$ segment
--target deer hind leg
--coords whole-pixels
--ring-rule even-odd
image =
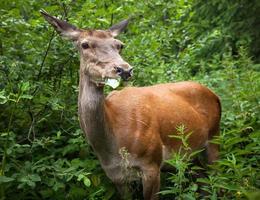
[[[210,141],[208,141],[208,143],[206,147],[207,156],[208,160],[208,163],[211,164],[215,162],[217,159],[218,161],[219,155],[219,144],[215,144]],[[214,128],[210,133],[210,138],[211,140],[214,136],[218,136],[219,134],[219,126],[216,127],[218,128]]]
[[[208,163],[211,164],[218,160],[219,156],[219,146],[218,144],[214,144],[209,142],[207,146],[207,151]]]
[[[149,166],[145,168],[144,167],[142,171],[143,173],[142,180],[143,188],[143,192],[144,200],[158,200],[159,198],[158,191],[159,193],[160,187],[160,167],[155,165],[156,166]]]

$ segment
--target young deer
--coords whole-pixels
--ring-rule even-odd
[[[184,82],[161,84],[148,87],[128,87],[119,91],[114,91],[105,98],[102,88],[107,81],[114,86],[119,78],[126,80],[132,75],[132,68],[120,55],[123,43],[114,38],[127,27],[128,21],[124,20],[107,30],[83,30],[50,15],[44,11],[40,11],[44,18],[63,36],[73,41],[76,45],[80,54],[80,74],[78,104],[78,110],[80,121],[80,125],[99,160],[107,176],[114,182],[122,197],[126,198],[128,191],[125,182],[142,178],[144,200],[158,199],[160,185],[160,170],[163,166],[163,161],[170,158],[172,153],[179,150],[182,144],[178,139],[169,136],[177,133],[176,127],[183,124],[187,133],[192,132],[188,141],[192,151],[206,147],[209,164],[218,159],[218,145],[209,142],[214,136],[218,135],[221,115],[221,108],[219,98],[209,89],[197,83],[191,82]]]

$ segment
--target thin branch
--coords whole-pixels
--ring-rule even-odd
[[[55,35],[55,31],[54,29],[51,36],[46,50],[41,64],[40,66],[39,73],[38,73],[36,81],[40,81],[39,80],[41,76],[43,67],[47,56],[50,49],[51,43]]]

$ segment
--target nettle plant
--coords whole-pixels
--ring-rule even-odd
[[[173,153],[170,159],[165,161],[170,168],[174,171],[174,173],[170,172],[166,182],[166,187],[160,192],[163,196],[167,196],[172,195],[177,199],[196,199],[200,196],[199,185],[194,178],[201,176],[203,168],[195,164],[194,163],[194,159],[204,150],[199,150],[191,152],[191,148],[189,144],[189,138],[193,132],[187,132],[186,126],[182,124],[176,127],[177,133],[176,135],[171,135],[168,137],[174,138],[178,140],[182,143],[182,147],[177,151]]]

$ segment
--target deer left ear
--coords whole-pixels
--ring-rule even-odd
[[[73,25],[72,25],[65,21],[58,19],[57,18],[50,15],[44,10],[40,10],[41,15],[42,14],[46,21],[50,23],[55,29],[55,30],[63,36],[69,39],[73,40],[77,40],[81,32],[78,28]]]
[[[125,30],[129,22],[129,19],[127,19],[120,22],[121,23],[116,24],[109,28],[109,30],[112,34],[114,38],[115,37]]]

